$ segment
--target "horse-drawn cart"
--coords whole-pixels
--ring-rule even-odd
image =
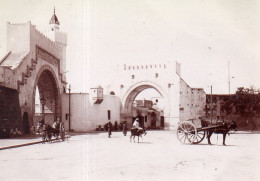
[[[184,121],[180,122],[177,128],[177,137],[180,142],[186,144],[197,144],[201,142],[202,142],[205,137],[207,132],[210,132],[208,136],[210,136],[208,138],[209,144],[211,144],[209,138],[213,132],[218,133],[222,133],[223,135],[223,143],[225,146],[225,139],[226,135],[230,129],[236,129],[236,124],[235,122],[231,122],[230,124],[225,123],[224,121],[219,123],[211,124],[209,124],[209,121],[207,121],[199,119],[194,119],[196,120],[192,120]]]
[[[56,128],[54,128],[48,124],[45,124],[41,122],[39,122],[37,126],[37,132],[41,134],[42,138],[43,141],[47,141],[50,142],[52,138],[53,135],[56,139],[57,140],[58,140],[60,136],[60,139],[63,141],[65,141],[66,136],[65,134],[65,130],[64,123],[62,122],[58,124]]]

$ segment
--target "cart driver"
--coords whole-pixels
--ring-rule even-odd
[[[58,120],[55,120],[52,126],[54,129],[58,130],[59,122],[59,118],[56,119]]]

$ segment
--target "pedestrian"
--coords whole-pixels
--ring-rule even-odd
[[[35,134],[35,128],[33,124],[30,130],[31,134]]]
[[[108,137],[111,138],[112,132],[112,123],[110,121],[107,126],[108,126]]]
[[[126,121],[124,121],[123,126],[123,133],[125,137],[127,133],[127,126]]]
[[[45,124],[45,120],[43,119],[39,121],[39,124],[44,125]]]
[[[119,130],[118,129],[118,122],[116,120],[114,126],[115,131]]]

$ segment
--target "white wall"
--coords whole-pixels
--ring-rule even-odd
[[[120,122],[120,110],[121,102],[119,98],[119,97],[111,95],[104,95],[103,100],[100,104],[96,104],[92,105],[89,100],[89,94],[85,93],[72,93],[71,96],[71,128],[72,130],[80,132],[89,131],[95,130],[98,126],[99,125],[103,126],[105,124],[110,121],[114,124],[115,121]],[[68,120],[66,120],[66,112],[68,115],[69,111],[69,95],[65,94],[62,99],[62,118],[65,123],[65,126],[68,131],[69,125]],[[111,118],[112,119],[108,120],[108,110],[110,110],[110,114]]]

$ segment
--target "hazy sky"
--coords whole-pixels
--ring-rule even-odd
[[[228,61],[230,61],[230,75],[235,77],[231,81],[231,94],[240,86],[248,87],[252,85],[260,89],[259,71],[260,67],[260,1],[255,0],[194,0],[179,1],[174,0],[79,0],[0,0],[0,52],[5,48],[5,35],[6,21],[13,23],[22,23],[30,20],[42,33],[48,29],[48,24],[53,12],[53,7],[56,6],[56,14],[60,22],[60,29],[68,34],[67,59],[68,80],[74,91],[83,92],[86,88],[86,82],[91,81],[91,84],[98,84],[113,78],[115,73],[113,67],[118,64],[136,64],[153,62],[158,63],[162,61],[177,61],[181,63],[181,73],[183,78],[191,87],[204,88],[206,93],[210,93],[210,85],[213,85],[213,93],[228,93]]]

